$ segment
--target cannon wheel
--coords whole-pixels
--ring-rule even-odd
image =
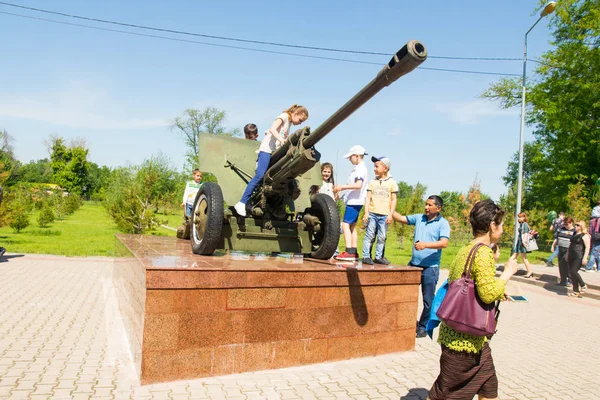
[[[318,217],[321,222],[321,230],[314,233],[311,239],[313,251],[309,254],[312,258],[321,259],[328,259],[332,257],[338,245],[340,233],[340,219],[337,207],[335,202],[332,198],[325,194],[320,193],[311,197],[311,203],[310,214]]]
[[[224,204],[222,192],[218,184],[211,182],[207,182],[202,185],[197,193],[192,212],[191,234],[190,236],[193,253],[201,255],[210,255],[214,253],[220,241],[222,233],[224,212]]]

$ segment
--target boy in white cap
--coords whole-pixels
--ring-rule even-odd
[[[366,231],[363,242],[362,260],[363,264],[371,265],[375,264],[382,264],[386,265],[390,263],[383,255],[388,226],[393,220],[392,216],[396,207],[398,188],[396,181],[388,174],[391,167],[391,161],[386,157],[370,157],[374,164],[374,172],[377,177],[368,184],[363,221],[366,225]],[[376,233],[377,235],[377,241],[374,261],[370,256],[370,248]]]
[[[336,185],[333,190],[335,194],[343,190],[346,190],[345,200],[346,206],[342,224],[342,228],[346,250],[335,257],[337,260],[346,261],[356,261],[358,257],[357,249],[358,233],[356,229],[359,214],[365,202],[367,190],[367,183],[368,176],[367,169],[362,158],[367,154],[362,146],[356,145],[351,147],[348,153],[343,157],[350,160],[354,167],[350,174],[346,185]]]

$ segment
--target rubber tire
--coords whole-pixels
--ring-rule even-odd
[[[224,206],[223,195],[219,185],[213,182],[207,182],[201,186],[196,196],[192,212],[192,219],[190,237],[193,254],[204,255],[212,255],[220,243],[223,230],[224,210]],[[203,229],[203,233],[195,223],[200,217]]]
[[[311,197],[311,207],[309,213],[318,217],[321,222],[321,231],[316,233],[311,245],[319,247],[310,253],[311,257],[317,259],[327,259],[331,258],[337,249],[340,235],[340,218],[336,203],[330,196],[319,192]]]

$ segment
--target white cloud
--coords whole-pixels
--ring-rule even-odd
[[[25,96],[6,92],[0,93],[0,116],[38,121],[74,128],[97,129],[126,129],[168,126],[167,118],[157,118],[129,117],[127,110],[127,105],[121,105],[104,89],[80,82],[70,82],[66,86],[54,91],[48,91],[41,93],[31,93]]]
[[[518,110],[506,110],[498,108],[498,106],[493,103],[482,100],[475,100],[470,102],[462,103],[452,102],[454,103],[439,103],[434,105],[434,110],[447,116],[449,120],[456,122],[462,125],[473,125],[477,124],[483,119],[491,117],[512,117],[516,114],[518,114]]]

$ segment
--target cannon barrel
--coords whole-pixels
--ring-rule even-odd
[[[317,143],[354,112],[384,88],[388,86],[401,77],[412,71],[424,61],[427,59],[427,52],[425,46],[417,40],[411,40],[398,51],[392,58],[379,72],[375,78],[306,137],[303,141],[303,148],[309,148],[313,146]],[[287,155],[290,145],[295,146],[300,139],[300,135],[305,135],[306,131],[304,129],[295,132],[280,148],[273,153],[270,161],[270,165],[275,171],[282,167],[286,164],[288,158],[291,159],[291,155]]]

